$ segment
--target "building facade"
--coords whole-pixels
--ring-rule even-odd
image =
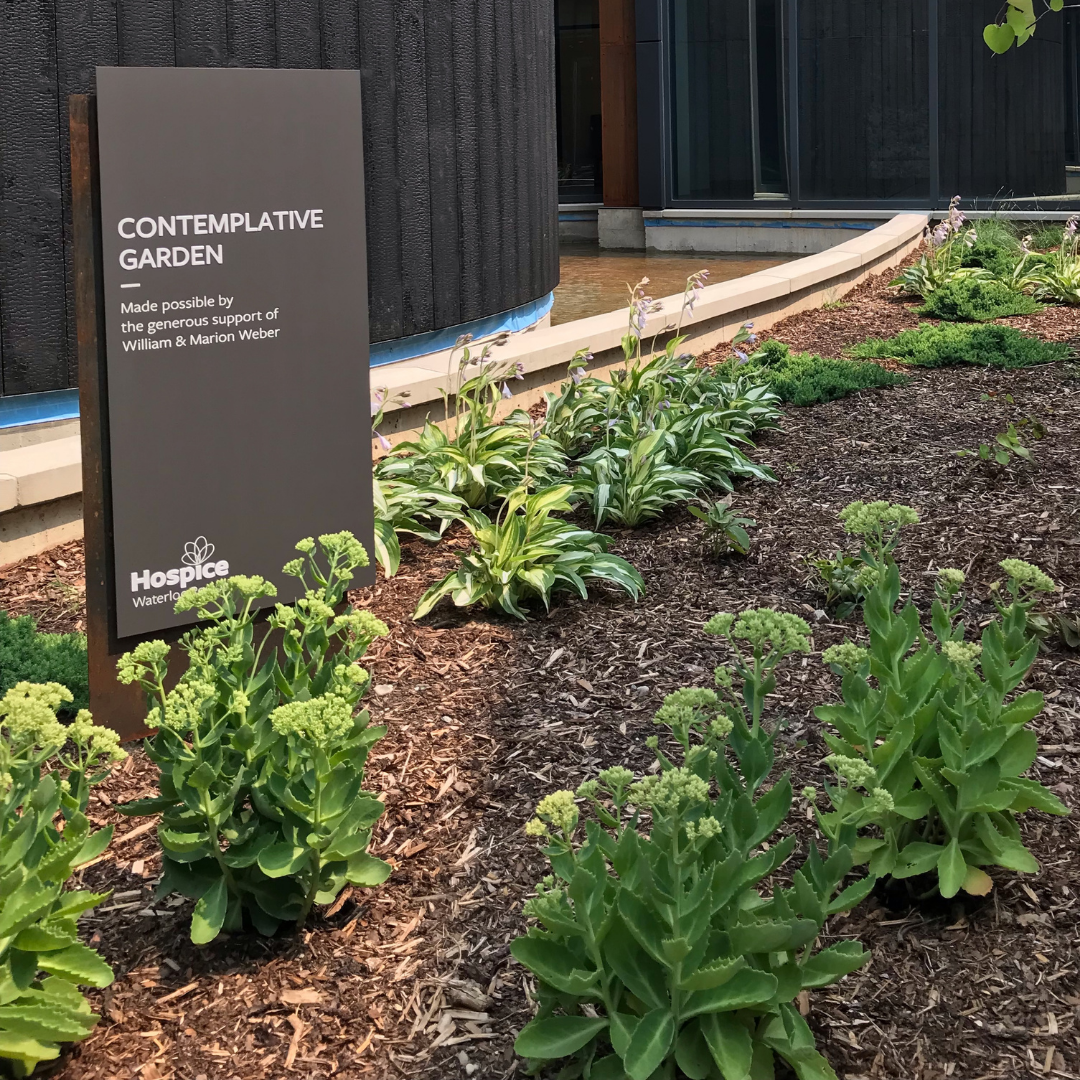
[[[1055,211],[1069,204],[1071,170],[1080,162],[1076,66],[1078,25],[1071,13],[1043,20],[1030,43],[997,57],[982,42],[982,27],[994,14],[982,0],[555,0],[560,204],[600,203],[609,208],[640,206],[649,211],[718,209],[754,212],[940,209],[958,192],[970,207]],[[634,100],[634,151],[626,150],[627,121],[620,104]]]

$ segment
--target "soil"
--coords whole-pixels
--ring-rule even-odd
[[[521,905],[545,867],[522,828],[538,798],[619,762],[644,770],[652,715],[665,694],[683,685],[708,685],[724,647],[700,631],[713,612],[765,605],[796,612],[812,622],[816,652],[859,632],[857,624],[833,622],[804,578],[803,557],[844,544],[836,512],[854,498],[883,498],[915,505],[923,521],[906,532],[897,557],[916,604],[927,608],[937,567],[965,569],[974,616],[990,617],[985,598],[1000,559],[1014,555],[1038,563],[1064,587],[1054,603],[1074,613],[1080,606],[1080,380],[1069,363],[1029,371],[915,370],[909,385],[785,414],[779,430],[761,436],[757,457],[774,467],[779,483],[739,488],[735,507],[756,521],[749,557],[713,559],[701,547],[700,523],[680,511],[638,531],[617,534],[614,549],[638,566],[649,589],[641,603],[598,589],[587,603],[567,598],[526,624],[442,606],[418,625],[410,614],[422,591],[450,569],[466,539],[455,533],[438,547],[406,543],[400,575],[354,596],[388,622],[391,632],[370,654],[375,686],[369,707],[390,732],[374,751],[368,786],[387,800],[373,849],[398,868],[383,887],[349,893],[299,936],[223,938],[201,949],[187,942],[188,903],[151,897],[159,866],[151,823],[122,819],[112,804],[152,792],[155,771],[139,750],[96,792],[91,811],[98,823],[117,822],[117,838],[101,861],[81,871],[81,885],[116,892],[83,922],[88,938],[117,970],[113,988],[90,995],[104,1021],[54,1071],[69,1078],[408,1077],[413,1080],[502,1079],[520,1072],[512,1038],[530,1016],[527,974],[509,957],[508,944],[524,927]],[[842,1079],[1080,1077],[1080,866],[1077,859],[1080,814],[1061,819],[1030,812],[1022,817],[1023,836],[1043,866],[1034,876],[992,870],[996,888],[984,902],[914,907],[880,895],[827,925],[827,938],[857,937],[874,953],[867,968],[801,1002],[822,1050]],[[1028,679],[1048,700],[1035,725],[1042,748],[1031,774],[1076,806],[1080,741],[1080,654],[1051,638]],[[815,655],[783,665],[769,718],[786,721],[777,747],[796,788],[822,782],[824,747],[812,707],[837,699],[837,682]],[[836,356],[845,344],[916,322],[877,280],[849,295],[845,308],[800,314],[772,329],[774,337]],[[955,456],[1026,415],[1047,427],[1030,467],[986,467]],[[46,590],[53,564],[43,556],[3,572],[0,601],[15,613],[57,611]],[[1023,322],[1069,341],[1080,332],[1078,313],[1054,308]],[[61,556],[79,572],[76,544]],[[799,816],[796,827],[809,838],[813,823]]]

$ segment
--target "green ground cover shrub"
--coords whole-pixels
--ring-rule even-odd
[[[1002,368],[1019,368],[1060,361],[1070,354],[1069,346],[1061,343],[1045,342],[1010,327],[998,325],[925,325],[904,331],[889,339],[871,338],[853,347],[849,355],[859,358],[892,358],[918,366],[937,367],[966,364]]]
[[[1042,310],[1042,305],[1029,296],[1013,289],[1001,281],[969,277],[949,281],[932,292],[916,310],[917,314],[953,321],[986,321],[1007,316],[1032,314]]]
[[[852,843],[857,861],[868,862],[870,874],[904,879],[934,873],[941,896],[988,893],[994,884],[983,868],[997,866],[1020,872],[1037,873],[1039,864],[1021,840],[1016,814],[1032,808],[1057,816],[1069,813],[1058,797],[1024,774],[1036,759],[1039,738],[1027,726],[1043,708],[1043,695],[1035,690],[1013,695],[1028,675],[1039,645],[1028,625],[1028,612],[1039,594],[1055,588],[1048,577],[1030,564],[1008,558],[1000,564],[1008,577],[1009,601],[997,599],[998,617],[986,626],[979,641],[967,641],[958,595],[965,576],[958,570],[942,569],[931,615],[931,634],[922,628],[918,611],[910,602],[897,612],[902,582],[895,563],[887,555],[876,585],[866,598],[863,615],[870,640],[865,648],[849,641],[822,654],[842,678],[843,704],[816,708],[816,715],[838,733],[823,733],[832,754],[826,761],[838,779],[826,788],[832,810],[816,812],[822,831],[836,843]],[[869,826],[875,832],[854,836]]]
[[[607,552],[609,538],[577,527],[552,515],[570,510],[571,485],[562,485],[531,494],[521,487],[508,499],[494,521],[478,511],[468,511],[463,522],[475,538],[475,546],[461,555],[460,566],[423,594],[413,617],[417,620],[427,614],[443,596],[450,595],[457,607],[479,603],[525,620],[524,600],[538,596],[548,608],[552,591],[570,589],[587,599],[587,582],[601,580],[619,585],[636,600],[645,590],[641,575],[625,560]]]
[[[113,972],[95,951],[78,941],[78,918],[109,895],[64,888],[75,869],[102,854],[112,837],[112,826],[93,832],[85,813],[91,787],[108,777],[110,764],[126,757],[114,732],[94,725],[89,713],[82,709],[70,726],[59,723],[56,710],[74,704],[70,690],[56,683],[36,684],[21,681],[0,698],[0,1063],[6,1063],[16,1076],[27,1076],[39,1062],[57,1059],[61,1043],[82,1041],[99,1021],[77,987],[106,987],[113,981]]]
[[[1031,235],[1031,245],[1036,251],[1044,252],[1057,247],[1062,243],[1064,232],[1063,226],[1054,224],[1045,224],[1035,229]]]
[[[71,692],[71,700],[60,704],[62,715],[71,715],[89,705],[86,636],[78,633],[58,634],[38,632],[31,616],[12,617],[0,610],[0,696],[20,682],[61,684]]]
[[[160,641],[145,642],[119,660],[121,682],[139,682],[149,697],[146,726],[158,732],[145,743],[147,756],[159,766],[159,795],[118,807],[127,815],[162,815],[157,830],[164,864],[158,895],[175,892],[196,900],[190,938],[199,945],[213,940],[222,930],[241,931],[245,913],[258,931],[271,935],[283,921],[302,926],[314,904],[330,904],[345,885],[376,886],[389,875],[390,865],[366,853],[372,829],[385,807],[362,789],[368,750],[386,731],[371,725],[368,710],[353,713],[369,683],[369,673],[357,663],[373,640],[388,633],[384,624],[365,610],[337,614],[357,567],[369,563],[364,547],[348,532],[299,541],[300,557],[285,565],[284,572],[299,579],[306,594],[292,605],[278,604],[268,626],[282,631],[282,645],[275,647],[269,634],[255,635],[255,600],[275,595],[275,587],[263,578],[236,576],[182,593],[176,610],[196,612],[204,624],[180,638],[189,663],[173,691],[164,690],[169,646]]]
[[[824,358],[808,353],[794,353],[783,343],[774,339],[766,342],[746,360],[746,364],[754,377],[762,379],[782,401],[798,406],[807,406],[838,399],[865,389],[904,385],[909,380],[904,376],[886,371],[876,364],[855,362],[845,359]]]
[[[560,1076],[644,1080],[656,1077],[741,1078],[773,1076],[775,1054],[806,1080],[836,1080],[793,1000],[806,988],[829,986],[870,959],[860,944],[848,941],[815,950],[827,914],[848,910],[868,894],[873,879],[865,879],[836,894],[853,861],[847,848],[835,845],[824,860],[812,844],[800,869],[776,875],[794,852],[796,836],[776,837],[789,812],[793,791],[786,773],[764,790],[774,762],[773,738],[761,724],[762,705],[775,686],[775,668],[786,656],[810,650],[809,627],[798,617],[765,609],[715,616],[706,629],[728,641],[734,664],[716,670],[717,691],[687,688],[666,697],[655,723],[669,729],[682,755],[677,764],[650,738],[658,770],[637,783],[628,768],[609,768],[574,791],[556,792],[542,800],[526,832],[543,840],[552,871],[525,907],[535,924],[511,945],[512,954],[537,978],[539,1012],[515,1040],[531,1074],[568,1057]],[[589,816],[582,829],[576,798],[586,803]]]

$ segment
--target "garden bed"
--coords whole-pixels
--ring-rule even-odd
[[[519,1069],[512,1038],[530,1016],[524,973],[507,948],[524,927],[521,904],[547,865],[522,830],[538,798],[620,762],[644,770],[652,715],[665,694],[684,685],[708,685],[724,647],[700,631],[713,612],[766,605],[803,615],[814,627],[814,653],[854,632],[855,623],[833,623],[805,582],[802,557],[843,543],[836,512],[855,498],[883,498],[914,505],[923,521],[906,531],[896,556],[918,606],[928,608],[938,566],[964,568],[972,598],[983,599],[1003,557],[1034,561],[1064,587],[1063,604],[1080,608],[1080,379],[1068,363],[1022,371],[913,370],[910,384],[785,414],[779,431],[760,435],[755,458],[772,466],[780,483],[740,487],[734,506],[757,521],[749,557],[714,560],[700,546],[700,523],[681,511],[650,527],[616,534],[614,550],[639,568],[649,590],[641,603],[598,590],[588,603],[561,598],[548,616],[522,624],[441,607],[419,625],[410,616],[423,590],[454,567],[467,536],[454,531],[443,545],[405,544],[400,575],[354,595],[392,631],[368,653],[375,686],[368,703],[390,732],[373,752],[366,785],[388,803],[371,849],[398,867],[385,886],[346,895],[298,938],[224,937],[201,949],[188,943],[186,902],[151,900],[159,850],[151,829],[116,814],[110,804],[151,793],[154,768],[137,752],[91,798],[93,820],[118,823],[117,838],[102,859],[77,875],[86,886],[116,893],[81,924],[118,975],[113,987],[90,997],[106,1019],[55,1071],[67,1077],[248,1078],[276,1076],[507,1077]],[[867,968],[799,1002],[838,1076],[920,1080],[941,1077],[1080,1076],[1079,821],[1031,812],[1021,818],[1025,841],[1043,864],[1038,876],[991,871],[997,885],[988,899],[893,911],[873,899],[827,925],[830,938],[858,937],[874,954]],[[1074,806],[1080,733],[1080,656],[1054,639],[1028,680],[1049,699],[1035,725],[1042,747],[1032,775]],[[812,707],[838,698],[838,682],[814,655],[782,667],[770,718],[787,717],[777,750],[797,789],[823,780],[825,748]],[[770,336],[828,356],[869,334],[889,335],[918,321],[878,280],[850,294],[844,307],[801,314],[773,328]],[[60,575],[53,552],[6,571],[1,604],[13,614],[50,612],[49,630],[75,629],[81,613],[71,604],[62,617],[51,578],[78,582],[78,545],[66,545]],[[1029,414],[1047,427],[1030,466],[1002,472],[954,455]],[[1055,340],[1080,336],[1075,309],[1005,320]]]

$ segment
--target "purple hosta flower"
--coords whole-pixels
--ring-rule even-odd
[[[515,370],[514,379],[523,380],[524,376],[524,367],[523,363],[519,361],[514,366],[514,372]]]
[[[460,348],[470,343],[473,339],[473,335],[469,332],[458,337],[455,343],[455,348]]]
[[[607,423],[607,428],[610,429],[614,428],[618,423],[617,419],[610,419]]]
[[[375,416],[382,407],[385,397],[385,391],[376,389],[373,393],[370,403],[371,415]]]
[[[385,451],[391,451],[391,443],[383,434],[376,432],[376,437],[380,444],[381,448]]]
[[[943,221],[931,232],[930,240],[933,246],[938,247],[942,246],[948,238],[950,231],[948,223]]]
[[[507,383],[503,381],[502,388],[502,399],[512,399],[512,393]]]
[[[741,350],[736,348],[734,351],[735,355],[739,358],[740,362],[746,362],[748,358],[747,354]]]
[[[671,408],[671,404],[670,400],[666,399],[659,403],[659,410],[667,409]]]
[[[1076,235],[1078,227],[1078,218],[1074,216],[1068,219],[1065,228],[1066,235],[1071,239]]]
[[[748,331],[753,329],[754,325],[753,321],[749,321],[743,324],[743,328]]]
[[[758,339],[758,335],[753,333],[749,334],[747,339],[751,344],[755,344]]]
[[[580,385],[584,378],[584,371],[579,367],[573,369],[570,373],[574,385]]]
[[[1032,251],[1030,246],[1032,239],[1032,235],[1027,235],[1022,238],[1021,243],[1021,247],[1024,254],[1028,254]]]

